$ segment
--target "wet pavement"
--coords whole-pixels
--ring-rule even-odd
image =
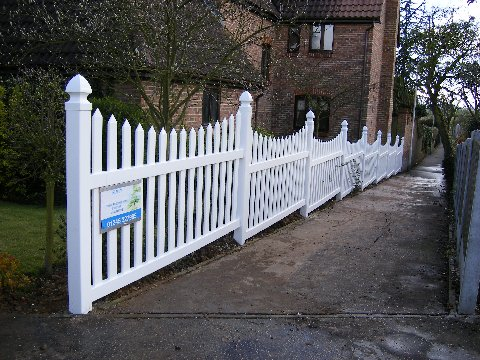
[[[442,153],[440,149],[409,173],[401,174],[339,202],[332,202],[311,214],[309,218],[296,221],[267,236],[254,239],[238,250],[179,275],[112,302],[97,301],[91,314],[82,316],[0,314],[0,359],[50,358],[55,359],[135,359],[140,358],[179,359],[480,359],[480,320],[478,316],[463,317],[455,314],[454,304],[449,304],[448,255],[448,214],[443,196],[443,180],[440,164]]]

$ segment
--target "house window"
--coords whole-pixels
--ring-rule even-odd
[[[333,39],[334,25],[330,24],[321,24],[317,23],[312,25],[311,29],[310,44],[310,52],[323,51],[331,51],[333,48]]]
[[[271,59],[271,46],[269,45],[264,44],[262,47],[261,71],[261,74],[264,79],[268,80],[269,78],[269,74]]]
[[[206,88],[203,93],[202,110],[202,125],[208,125],[208,124],[219,120],[219,110],[220,98],[218,89],[210,88]]]
[[[292,53],[296,53],[299,51],[300,47],[300,27],[298,26],[293,26],[289,28],[288,35],[288,46],[287,51]]]
[[[322,133],[327,133],[329,129],[330,105],[330,101],[328,97],[312,95],[300,95],[295,97],[295,104],[294,127],[296,129],[302,128],[305,124],[306,119],[306,115],[309,110],[313,111],[315,115],[314,122],[314,132],[316,136],[322,135]]]

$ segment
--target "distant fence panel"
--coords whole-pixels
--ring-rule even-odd
[[[362,186],[362,190],[377,180],[377,170],[379,162],[379,157],[381,142],[381,131],[377,132],[377,137],[374,143],[371,144],[371,146],[367,146],[367,149],[365,153],[365,158],[364,177]]]
[[[163,129],[158,133],[151,127],[146,134],[140,125],[133,132],[127,120],[121,125],[121,132],[114,116],[106,121],[98,110],[91,116],[92,105],[86,98],[91,92],[90,84],[78,74],[66,86],[71,99],[66,103],[67,150],[67,232],[69,308],[72,313],[85,313],[91,310],[94,301],[175,261],[231,232],[239,244],[297,210],[304,216],[334,197],[340,199],[357,187],[362,189],[374,181],[400,171],[402,162],[392,160],[404,145],[380,145],[380,134],[372,145],[367,144],[367,128],[359,142],[347,142],[347,122],[342,123],[342,132],[335,138],[326,142],[313,138],[314,113],[308,112],[305,127],[295,134],[284,138],[264,137],[251,129],[252,97],[246,91],[240,98],[241,105],[236,115],[197,131],[173,130],[168,134]],[[385,159],[385,170],[378,170],[382,155]]]
[[[455,231],[457,247],[457,255],[460,277],[460,290],[458,306],[458,312],[462,314],[474,314],[477,300],[480,283],[480,130],[472,132],[471,137],[461,144],[457,145],[454,188],[454,199]]]

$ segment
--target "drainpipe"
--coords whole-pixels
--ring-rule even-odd
[[[368,41],[368,37],[370,30],[372,30],[374,26],[373,24],[365,30],[364,41],[364,57],[362,73],[361,86],[361,94],[359,104],[359,119],[358,134],[358,139],[360,139],[362,135],[362,126],[363,106],[363,102],[365,94],[365,82],[367,66]]]
[[[260,98],[264,96],[264,92],[262,92],[257,96],[256,96],[254,100],[255,104],[254,124],[254,128],[257,128],[258,124],[257,122],[258,108],[258,103],[260,99]]]

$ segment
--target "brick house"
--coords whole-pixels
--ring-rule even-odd
[[[237,83],[226,78],[220,78],[209,82],[203,91],[192,97],[183,123],[187,127],[196,126],[227,116],[236,110],[239,95],[245,88],[251,92],[254,98],[254,126],[273,131],[277,135],[288,134],[303,126],[306,113],[310,107],[316,114],[315,133],[319,138],[330,138],[338,134],[342,120],[347,119],[349,123],[349,139],[357,139],[364,125],[368,126],[372,142],[376,131],[381,130],[384,135],[392,128],[393,80],[399,13],[399,0],[244,0],[230,2],[254,28],[259,21],[267,25],[266,30],[256,36],[244,48],[244,57],[238,61],[250,63],[246,68],[251,69],[246,82]],[[240,25],[225,18],[224,26],[232,31]],[[213,0],[202,0],[206,3],[214,3]]]
[[[251,0],[248,10],[276,25],[245,50],[255,69],[261,73],[265,81],[252,91],[254,98],[254,126],[273,131],[277,135],[289,134],[303,126],[306,113],[310,107],[316,115],[315,132],[319,138],[330,138],[339,133],[342,120],[347,119],[349,123],[349,139],[358,139],[365,124],[371,131],[369,141],[373,141],[376,131],[381,130],[385,141],[386,133],[391,130],[393,102],[393,82],[399,13],[399,0],[336,0],[282,1]],[[187,116],[191,125],[201,123],[200,111],[192,112],[202,100],[203,115],[207,108],[214,111],[221,118],[236,108],[235,98],[241,91],[219,86],[207,90],[214,98],[204,94],[195,101],[191,111]]]
[[[349,137],[353,139],[358,138],[364,125],[371,130],[381,130],[385,134],[391,129],[393,98],[393,80],[399,12],[399,0],[335,0],[319,1],[295,1],[296,7],[302,7],[298,15],[291,9],[284,10],[283,19],[292,19],[292,23],[278,27],[271,46],[272,65],[270,71],[269,86],[265,89],[262,104],[265,110],[259,118],[281,135],[303,126],[305,112],[310,108],[316,113],[316,134],[320,137],[330,137],[339,134],[341,119],[347,119],[350,126]],[[370,131],[372,138],[375,132]]]

